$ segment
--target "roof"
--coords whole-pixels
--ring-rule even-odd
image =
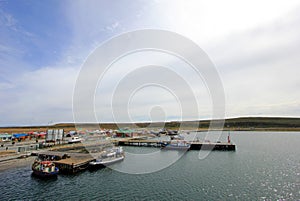
[[[8,134],[0,134],[0,138],[5,138],[3,137],[9,138],[7,137],[12,137],[12,135]]]
[[[117,133],[132,133],[135,131],[128,129],[121,129],[117,130]]]
[[[17,134],[13,134],[14,139],[15,138],[18,138],[28,136],[28,134],[23,133],[19,133]]]
[[[37,133],[33,135],[40,136],[45,136],[47,134],[45,133]]]

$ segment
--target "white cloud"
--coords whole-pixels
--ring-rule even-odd
[[[70,67],[63,67],[59,68],[55,67],[46,67],[35,71],[27,72],[16,79],[11,81],[13,86],[2,88],[0,90],[1,97],[5,97],[1,101],[5,103],[5,107],[1,112],[1,116],[6,118],[1,118],[0,123],[1,125],[10,124],[33,124],[46,123],[52,121],[57,122],[72,121],[72,99],[73,89],[76,79],[78,71],[76,68]]]
[[[114,32],[117,27],[119,27],[120,23],[119,25],[119,22],[115,21],[117,22],[115,22],[112,24],[108,26],[106,26],[106,29],[112,32]]]
[[[275,1],[269,0],[262,1],[256,0],[252,1],[248,0],[245,1],[233,0],[224,1],[220,0],[204,1],[192,0],[187,2],[185,1],[178,0],[171,3],[167,1],[160,1],[160,3],[156,5],[156,16],[164,16],[159,18],[160,22],[167,28],[184,35],[198,42],[204,44],[208,41],[209,43],[218,38],[223,38],[232,34],[233,33],[252,29],[258,26],[265,25],[274,22],[274,20],[282,19],[282,17],[287,15],[300,5],[300,2],[296,0],[287,1],[279,0]]]
[[[227,98],[227,116],[258,115],[299,116],[299,110],[294,106],[299,104],[300,94],[296,92],[300,84],[299,76],[300,70],[298,67],[300,64],[300,60],[298,55],[300,42],[299,36],[300,30],[298,25],[300,21],[300,16],[293,13],[279,21],[275,21],[266,25],[254,28],[254,29],[233,34],[225,39],[216,41],[216,47],[211,47],[207,46],[207,51],[216,64],[222,77]]]
[[[201,77],[195,73],[191,66],[175,56],[165,53],[150,50],[142,52],[137,52],[130,54],[114,63],[105,73],[98,86],[95,96],[95,104],[96,112],[100,119],[106,121],[113,121],[112,113],[115,112],[115,117],[119,120],[128,121],[129,115],[135,121],[142,119],[150,119],[150,110],[156,106],[160,106],[167,118],[176,117],[186,119],[199,119],[200,116],[205,115],[209,117],[211,113],[211,108],[210,97]],[[183,117],[180,112],[184,113]]]
[[[0,8],[0,26],[6,26],[12,29],[15,29],[15,25],[17,24],[17,20],[10,14],[5,12]]]
[[[95,48],[105,40],[117,34],[137,29],[150,28],[161,28],[179,33],[197,42],[208,54],[216,64],[223,82],[227,99],[227,116],[265,115],[290,116],[300,116],[299,105],[300,96],[297,92],[300,82],[298,78],[300,61],[298,55],[300,44],[299,35],[300,35],[298,10],[300,5],[299,1],[244,1],[232,0],[226,1],[214,0],[210,1],[150,1],[114,3],[109,1],[76,1],[65,7],[67,16],[72,28],[72,33],[68,33],[72,39],[71,45],[67,47],[61,60],[53,67],[42,67],[33,71],[28,71],[28,63],[22,62],[22,50],[6,45],[3,37],[0,46],[0,52],[4,59],[0,60],[1,67],[0,88],[1,103],[6,106],[1,110],[1,115],[0,124],[14,123],[27,124],[67,121],[72,121],[72,101],[73,89],[78,72],[78,68]],[[151,118],[151,110],[159,103],[166,109],[164,114],[173,119],[179,115],[178,108],[170,94],[163,95],[154,88],[145,92],[139,92],[134,98],[130,110],[133,119],[145,120]],[[193,73],[179,68],[182,64],[173,61],[167,58],[155,61],[178,70],[179,74],[187,79],[189,84],[200,101],[198,105],[200,112],[198,116],[209,119],[211,111],[211,103],[202,83],[192,83],[195,79]],[[98,97],[107,103],[99,102],[98,107],[105,121],[112,121],[109,99],[117,78],[130,70],[135,70],[131,63],[122,62],[125,68],[110,71],[104,88]],[[0,25],[10,27],[16,31],[23,31],[17,27],[17,21],[12,15],[6,14],[0,17]],[[166,82],[172,83],[177,89],[183,101],[188,105],[190,100],[176,81],[166,78]],[[146,57],[139,55],[136,61],[138,66],[146,62]],[[11,73],[8,79],[3,78],[12,69],[17,69],[17,73]],[[155,64],[153,55],[147,58]],[[125,10],[123,4],[129,6]],[[197,118],[195,114],[189,118]],[[143,96],[148,96],[143,101]]]

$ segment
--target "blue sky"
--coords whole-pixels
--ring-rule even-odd
[[[1,2],[2,27],[1,32],[1,45],[14,49],[17,51],[15,55],[7,55],[12,57],[16,56],[25,63],[28,63],[31,69],[36,69],[42,66],[54,64],[56,61],[61,59],[62,52],[65,51],[67,46],[70,45],[70,40],[72,36],[71,27],[69,26],[60,1],[50,1],[46,3],[31,1],[9,1],[7,2]],[[70,33],[68,34],[60,34],[62,33]]]
[[[0,103],[3,107],[0,111],[0,125],[15,125],[46,124],[50,122],[72,122],[72,99],[75,82],[81,67],[92,51],[105,41],[121,33],[139,29],[163,29],[178,33],[196,42],[208,55],[216,66],[224,85],[226,100],[226,117],[247,116],[300,116],[300,96],[297,89],[300,84],[299,74],[300,28],[299,1],[238,1],[234,0],[224,1],[160,1],[156,0],[142,1],[34,1],[9,0],[0,2]],[[160,100],[156,98],[155,103],[143,102],[142,94],[153,94],[162,92],[153,90],[138,93],[132,116],[132,121],[142,121],[149,120],[149,110],[157,105]],[[199,103],[202,112],[197,116],[190,116],[186,119],[210,118],[211,107],[203,82],[198,95],[202,99]],[[168,120],[178,119],[179,115],[176,108],[171,99],[164,97],[164,101],[169,100],[169,104],[164,105]],[[105,104],[96,104],[102,121],[112,121],[111,110]],[[126,64],[123,70],[130,71],[130,63],[124,61],[115,67],[120,69],[122,65]],[[122,70],[117,70],[114,76],[119,77]],[[108,96],[108,94],[99,94],[95,97],[102,96]],[[169,65],[166,60],[163,65]],[[112,85],[108,83],[107,89]]]

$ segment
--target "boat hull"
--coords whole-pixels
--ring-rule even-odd
[[[50,178],[57,177],[59,171],[51,172],[43,172],[38,170],[32,169],[34,175],[42,178]]]
[[[82,141],[80,140],[72,140],[68,141],[68,144],[79,143]]]
[[[93,161],[88,164],[92,167],[98,167],[96,166],[102,167],[111,165],[121,161],[124,160],[124,156],[122,156],[111,160],[105,161]]]

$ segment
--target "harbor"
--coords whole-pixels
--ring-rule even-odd
[[[91,171],[87,169],[74,174],[58,174],[57,179],[43,179],[32,177],[31,164],[36,156],[13,160],[14,164],[9,161],[5,162],[11,165],[9,169],[0,171],[1,178],[7,182],[0,185],[6,191],[2,198],[7,201],[12,197],[19,200],[35,200],[41,197],[41,190],[47,196],[54,196],[60,195],[60,200],[70,200],[74,195],[84,200],[103,198],[107,200],[120,200],[126,197],[135,200],[156,200],[164,196],[173,195],[170,199],[181,200],[183,192],[187,199],[194,200],[199,199],[199,194],[206,200],[212,200],[213,195],[221,200],[225,198],[229,200],[237,195],[239,200],[256,200],[264,196],[273,200],[281,196],[290,200],[295,200],[299,197],[297,185],[298,180],[299,146],[299,133],[251,132],[231,132],[232,139],[236,145],[236,151],[212,151],[204,160],[199,160],[199,151],[192,150],[187,152],[175,163],[159,171],[149,174],[139,174],[133,175],[119,172],[106,167]],[[162,151],[157,147],[147,147],[127,146],[123,145],[124,150],[128,153],[142,153],[157,152],[161,156],[176,155],[178,151]],[[61,157],[66,153],[72,157],[78,155],[78,159],[82,153],[71,154],[71,147],[79,147],[83,144],[66,145],[52,146],[53,151],[42,149],[31,151],[37,153],[44,152],[48,154],[54,153]],[[148,166],[161,166],[164,162],[164,156],[160,161],[158,156],[154,161],[142,160]],[[114,166],[123,166],[129,162],[129,154],[126,155],[124,161]],[[205,139],[205,133],[198,133],[199,139]],[[241,183],[247,187],[239,194]],[[141,160],[133,160],[133,166],[137,166]],[[144,194],[137,193],[137,184],[140,184],[139,188]],[[274,167],[268,173],[264,172],[270,167]],[[16,193],[16,186],[23,193]],[[291,168],[284,169],[288,163]],[[225,135],[221,140],[226,142]],[[269,185],[261,185],[270,182]],[[288,149],[286,142],[290,145]],[[60,149],[64,147],[64,152]],[[277,192],[273,193],[275,188]]]
[[[14,137],[10,138],[11,141],[5,141],[2,148],[3,152],[12,153],[6,157],[1,157],[0,161],[10,160],[27,157],[35,156],[41,161],[52,163],[59,169],[59,174],[73,174],[97,166],[96,164],[105,164],[100,167],[104,167],[114,161],[121,161],[126,157],[125,152],[118,158],[111,158],[106,156],[113,155],[112,150],[119,147],[145,147],[154,148],[165,152],[174,150],[179,151],[195,151],[199,150],[214,151],[236,151],[236,145],[231,142],[229,132],[227,137],[227,141],[212,141],[196,138],[188,131],[180,132],[169,130],[167,131],[162,129],[157,132],[142,132],[126,128],[113,131],[109,130],[98,130],[72,131],[66,132],[62,129],[49,129],[41,135],[38,133],[32,132],[21,139]],[[35,166],[42,167],[43,163]],[[36,170],[34,172],[45,174]],[[101,155],[103,158],[96,158]],[[197,131],[193,133],[197,136]]]
[[[90,167],[90,163],[95,161],[95,153],[90,153],[86,150],[91,150],[91,147],[95,148],[98,144],[90,144],[78,143],[80,144],[68,145],[62,145],[55,147],[50,148],[54,151],[46,151],[32,152],[31,155],[36,156],[43,159],[53,161],[60,171],[60,173],[67,174],[73,174],[87,169]],[[168,145],[174,142],[169,141],[164,141],[153,139],[131,138],[126,138],[122,139],[114,139],[110,141],[116,146],[150,147],[162,149],[164,148],[164,145]],[[183,151],[193,150],[208,150],[231,151],[235,151],[236,145],[231,143],[225,142],[212,143],[210,142],[201,142],[194,141],[185,143],[189,144],[189,148]],[[99,145],[97,146],[103,146],[103,144]],[[85,151],[87,153],[81,153]]]

